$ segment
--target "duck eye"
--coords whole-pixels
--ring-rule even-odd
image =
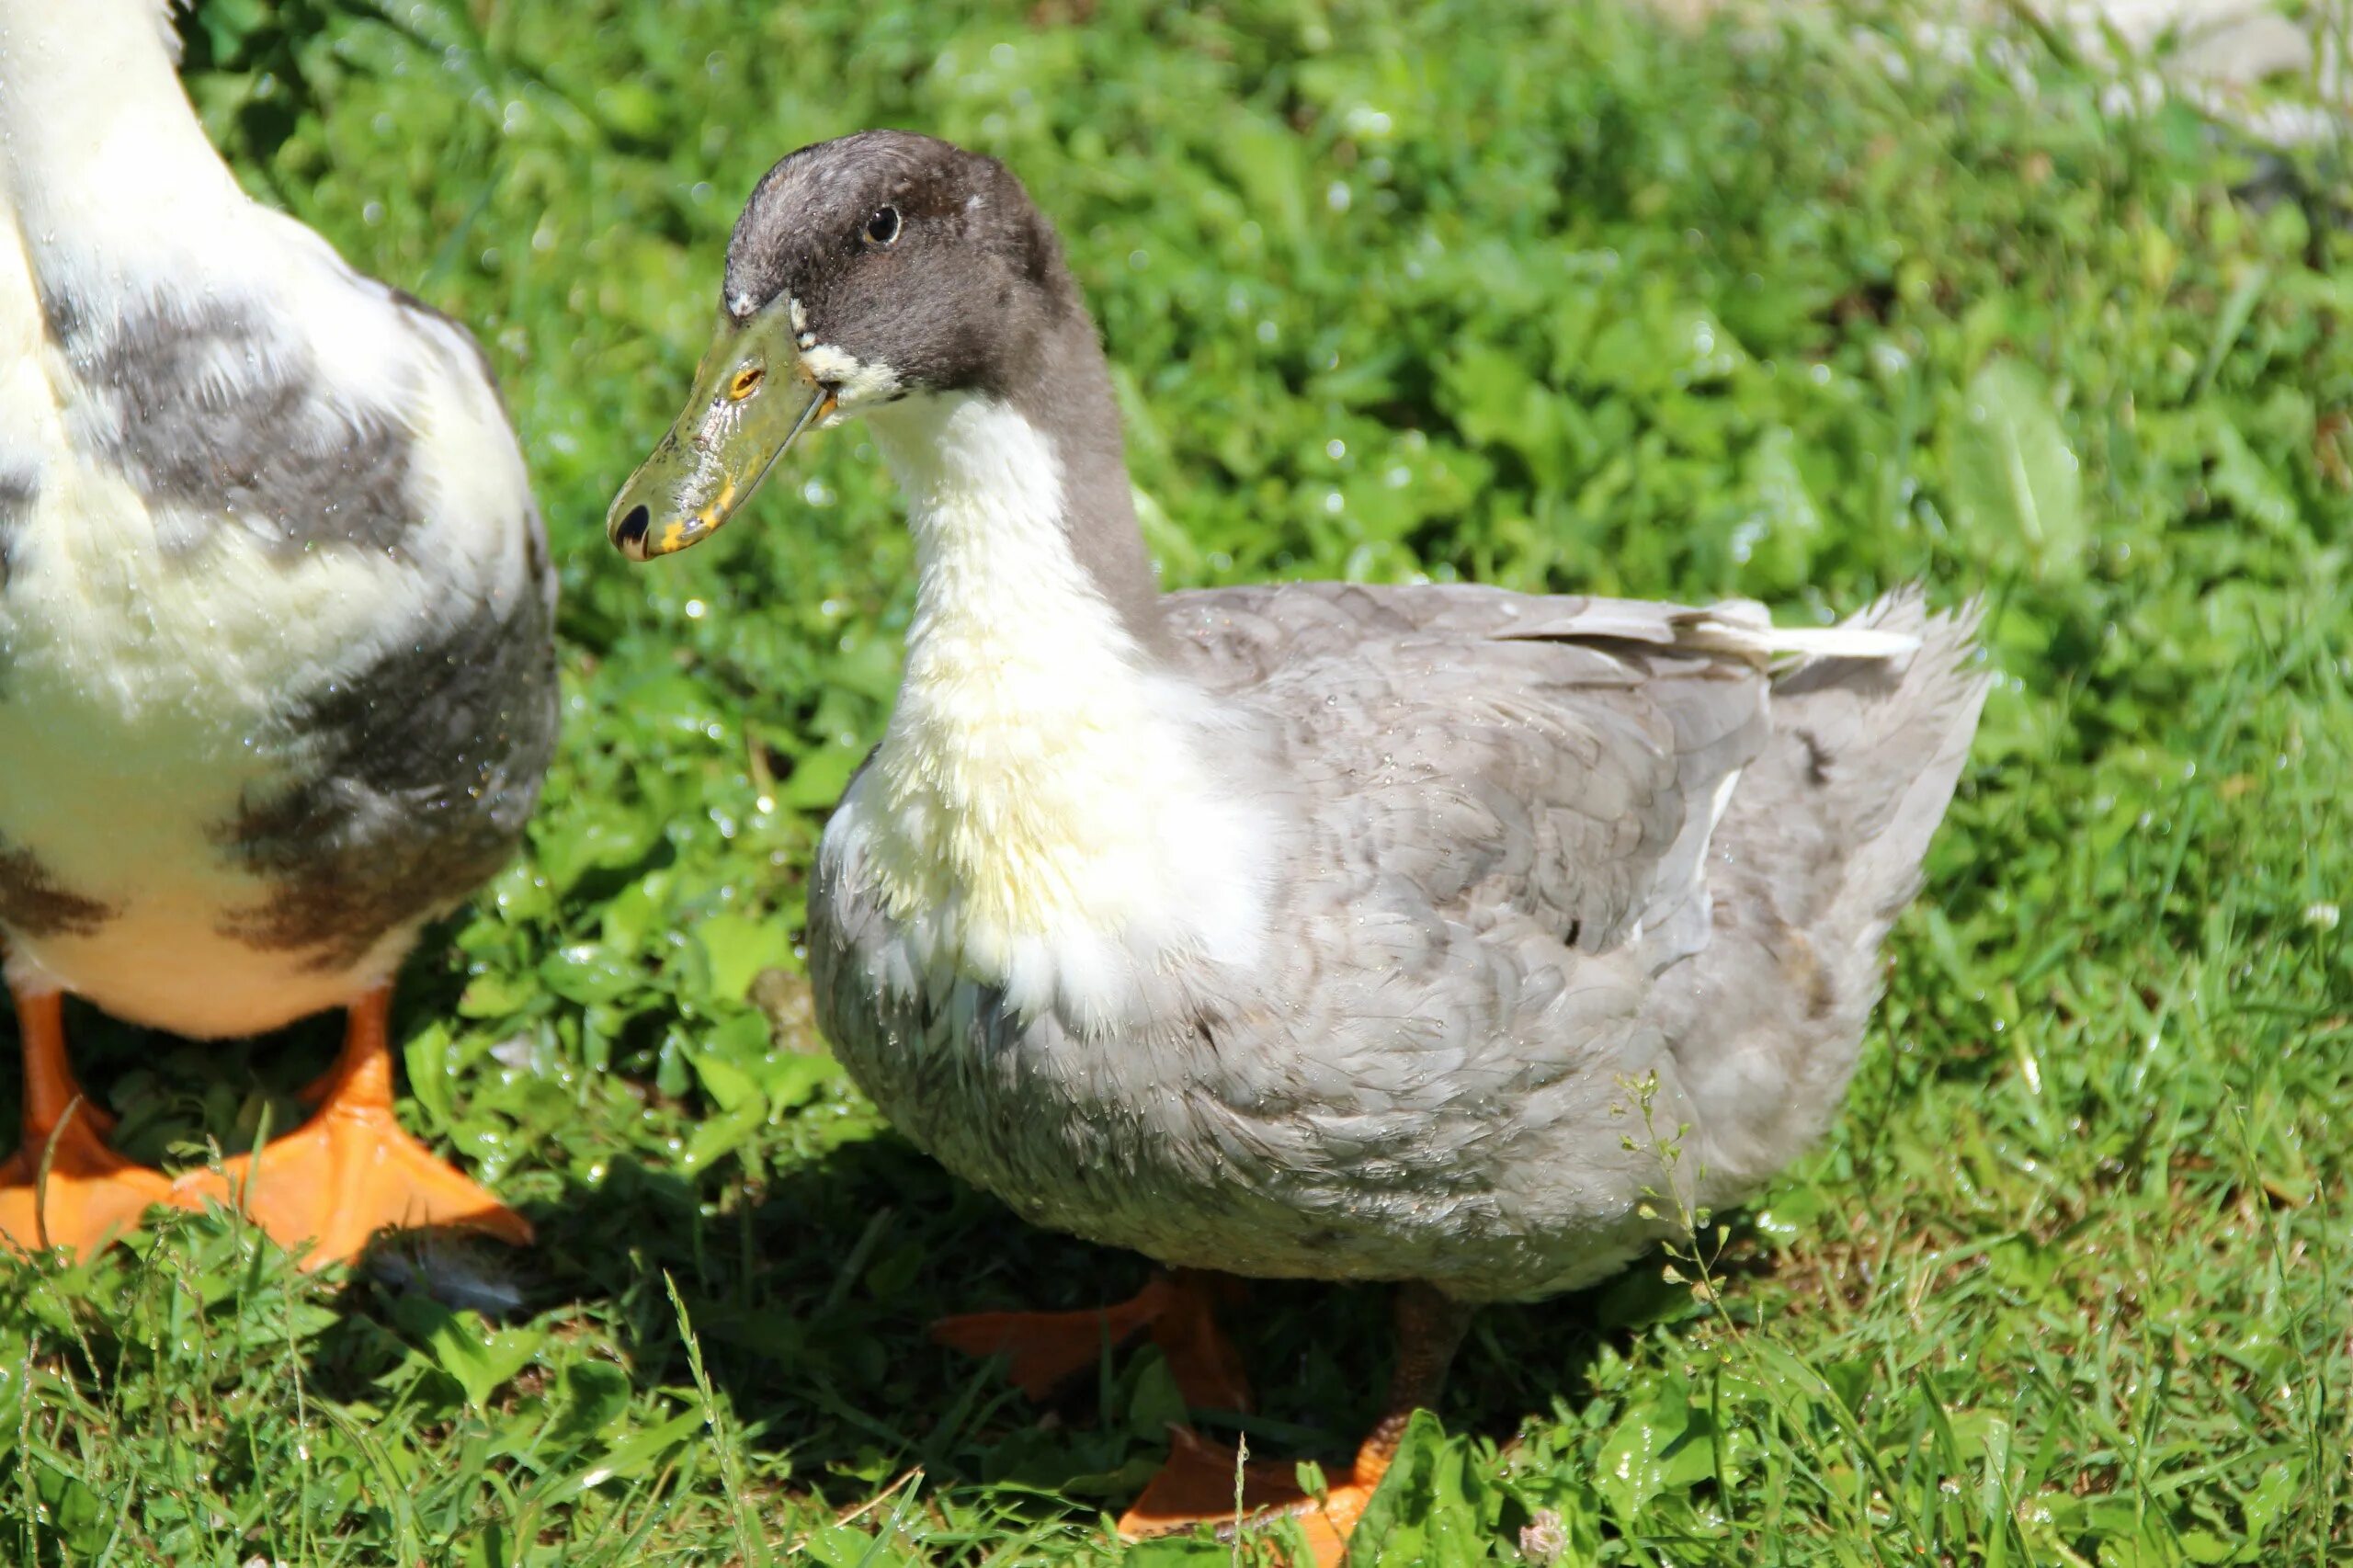
[[[731,401],[741,401],[750,395],[759,385],[764,377],[763,367],[751,365],[739,369],[732,380],[727,389],[727,395]]]
[[[902,225],[901,217],[895,206],[886,205],[877,210],[869,220],[864,230],[865,237],[872,244],[879,246],[892,245],[900,235]]]

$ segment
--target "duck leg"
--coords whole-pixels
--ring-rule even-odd
[[[1217,1524],[1223,1534],[1253,1521],[1290,1515],[1301,1519],[1319,1568],[1334,1568],[1346,1555],[1347,1539],[1394,1459],[1414,1410],[1434,1404],[1472,1311],[1421,1282],[1400,1286],[1396,1300],[1398,1358],[1383,1415],[1361,1445],[1347,1473],[1333,1479],[1322,1503],[1300,1490],[1294,1465],[1281,1462],[1241,1463],[1235,1452],[1181,1428],[1173,1431],[1170,1459],[1119,1523],[1122,1535],[1133,1539],[1181,1531],[1201,1522]],[[1237,1475],[1243,1507],[1236,1514]]]
[[[13,992],[23,1051],[22,1140],[17,1153],[0,1164],[0,1238],[17,1250],[29,1252],[60,1245],[86,1257],[114,1235],[133,1226],[150,1205],[176,1202],[170,1180],[161,1173],[122,1158],[105,1143],[114,1119],[84,1096],[66,1060],[60,994]]]
[[[333,1070],[311,1088],[318,1109],[298,1131],[224,1163],[221,1172],[197,1172],[180,1179],[183,1192],[236,1203],[281,1245],[315,1242],[303,1265],[308,1269],[357,1256],[381,1230],[442,1226],[475,1227],[513,1244],[529,1244],[533,1233],[529,1223],[402,1130],[393,1115],[392,1062],[388,1039],[389,987],[377,987],[356,1001],[349,1009],[346,1044]]]
[[[1119,1346],[1149,1328],[1188,1405],[1238,1411],[1250,1409],[1249,1386],[1238,1357],[1216,1324],[1216,1306],[1239,1288],[1240,1280],[1201,1270],[1181,1269],[1154,1278],[1132,1298],[1102,1309],[1059,1312],[983,1312],[940,1319],[930,1326],[933,1341],[977,1357],[1007,1356],[1011,1379],[1032,1400],[1040,1400],[1071,1377],[1097,1365],[1106,1346]]]

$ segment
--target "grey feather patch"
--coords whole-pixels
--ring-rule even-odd
[[[389,932],[452,907],[500,868],[514,851],[539,793],[556,733],[556,677],[547,603],[535,583],[505,604],[485,603],[354,675],[310,692],[282,715],[281,723],[304,739],[313,760],[309,771],[270,793],[251,797],[217,835],[232,861],[274,883],[272,896],[228,920],[222,933],[261,949],[311,951],[310,967],[328,971],[354,964]]]
[[[28,466],[0,464],[0,593],[5,593],[11,583],[20,539],[24,536],[40,493],[40,473]],[[13,642],[6,618],[0,618],[0,698],[6,694],[14,654]]]
[[[12,847],[0,839],[0,927],[37,937],[82,937],[94,933],[117,913],[113,906],[63,887],[51,870],[28,849]]]
[[[417,522],[422,509],[408,492],[415,440],[392,411],[354,400],[324,374],[307,345],[280,336],[266,312],[235,300],[156,297],[119,315],[101,316],[65,296],[43,299],[50,324],[94,398],[75,412],[76,437],[122,467],[143,499],[187,529],[166,542],[184,551],[199,546],[222,516],[233,518],[271,547],[291,554],[319,543],[394,550]]]
[[[30,467],[9,465],[0,467],[0,590],[6,590],[11,580],[17,540],[28,521],[40,491],[40,475]]]

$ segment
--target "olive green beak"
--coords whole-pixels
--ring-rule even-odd
[[[724,316],[698,371],[686,408],[647,459],[622,486],[608,512],[608,538],[625,556],[640,562],[682,551],[715,531],[756,492],[775,463],[803,430],[835,412],[835,389],[817,381],[805,367],[795,345],[788,301],[782,299],[741,325]]]

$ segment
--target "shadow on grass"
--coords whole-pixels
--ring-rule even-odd
[[[665,1278],[674,1282],[710,1379],[753,1449],[790,1460],[795,1485],[865,1489],[919,1466],[934,1488],[964,1484],[1033,1488],[1117,1511],[1165,1457],[1174,1390],[1148,1343],[1108,1348],[1101,1366],[1035,1405],[1011,1388],[1000,1370],[931,1344],[927,1325],[946,1312],[1002,1308],[1068,1309],[1108,1304],[1131,1294],[1151,1274],[1147,1259],[1029,1227],[889,1134],[831,1150],[750,1187],[733,1171],[691,1176],[621,1160],[597,1187],[571,1186],[560,1199],[530,1208],[539,1244],[510,1261],[522,1312],[568,1312],[597,1326],[626,1352],[639,1385],[688,1389],[692,1376],[683,1328]],[[1257,1391],[1256,1413],[1196,1412],[1197,1426],[1229,1440],[1241,1430],[1259,1458],[1316,1459],[1336,1470],[1379,1414],[1392,1356],[1388,1289],[1258,1280],[1225,1320]],[[1688,1290],[1663,1283],[1654,1265],[1579,1295],[1483,1312],[1440,1408],[1448,1426],[1506,1442],[1527,1417],[1583,1403],[1596,1356],[1653,1322],[1695,1312]],[[381,1268],[354,1293],[407,1288],[449,1291],[430,1269],[389,1285]]]
[[[747,1165],[731,1157],[696,1173],[613,1154],[595,1184],[569,1179],[555,1196],[522,1204],[539,1239],[521,1252],[429,1234],[387,1239],[331,1304],[340,1323],[313,1342],[309,1371],[318,1393],[365,1404],[416,1332],[418,1295],[508,1321],[538,1316],[592,1339],[626,1367],[634,1384],[684,1397],[694,1377],[672,1284],[739,1439],[790,1472],[792,1487],[864,1495],[899,1472],[921,1466],[933,1485],[1030,1488],[1113,1510],[1131,1498],[1166,1451],[1165,1424],[1181,1412],[1156,1351],[1141,1343],[1115,1349],[1043,1405],[1025,1401],[995,1369],[932,1345],[926,1327],[948,1312],[1002,1308],[1063,1309],[1104,1305],[1131,1294],[1152,1272],[1145,1258],[1030,1228],[888,1132],[828,1148],[770,1146]],[[143,1160],[209,1139],[231,1154],[249,1145],[264,1114],[280,1131],[305,1114],[293,1091],[330,1062],[341,1040],[341,1018],[326,1014],[256,1040],[191,1041],[128,1026],[75,1003],[67,1021],[75,1061],[94,1096],[122,1113],[118,1146]],[[1258,1458],[1313,1458],[1336,1470],[1377,1415],[1392,1357],[1387,1290],[1262,1280],[1226,1319],[1258,1396],[1255,1414],[1195,1413],[1198,1426],[1223,1438],[1244,1431]],[[1624,1346],[1641,1324],[1695,1310],[1652,1265],[1591,1292],[1482,1312],[1439,1410],[1449,1427],[1506,1442],[1527,1417],[1583,1403],[1603,1346]],[[395,1028],[452,1012],[463,977],[413,964],[402,985]],[[803,1116],[784,1136],[822,1140],[824,1128]]]
[[[184,1162],[188,1151],[214,1145],[225,1155],[246,1152],[264,1123],[278,1133],[296,1126],[308,1113],[295,1092],[326,1070],[343,1044],[345,1019],[340,1008],[315,1014],[263,1035],[200,1040],[123,1021],[69,994],[65,1003],[64,1030],[70,1062],[88,1096],[119,1118],[110,1142],[123,1154],[150,1165]],[[451,958],[454,920],[428,927],[396,981],[391,1038],[404,1040],[424,1020],[454,1017],[467,978]],[[0,1071],[0,1153],[15,1146],[22,1085],[15,1071]],[[0,1006],[0,1061],[14,1061],[20,1043],[13,1007]]]

